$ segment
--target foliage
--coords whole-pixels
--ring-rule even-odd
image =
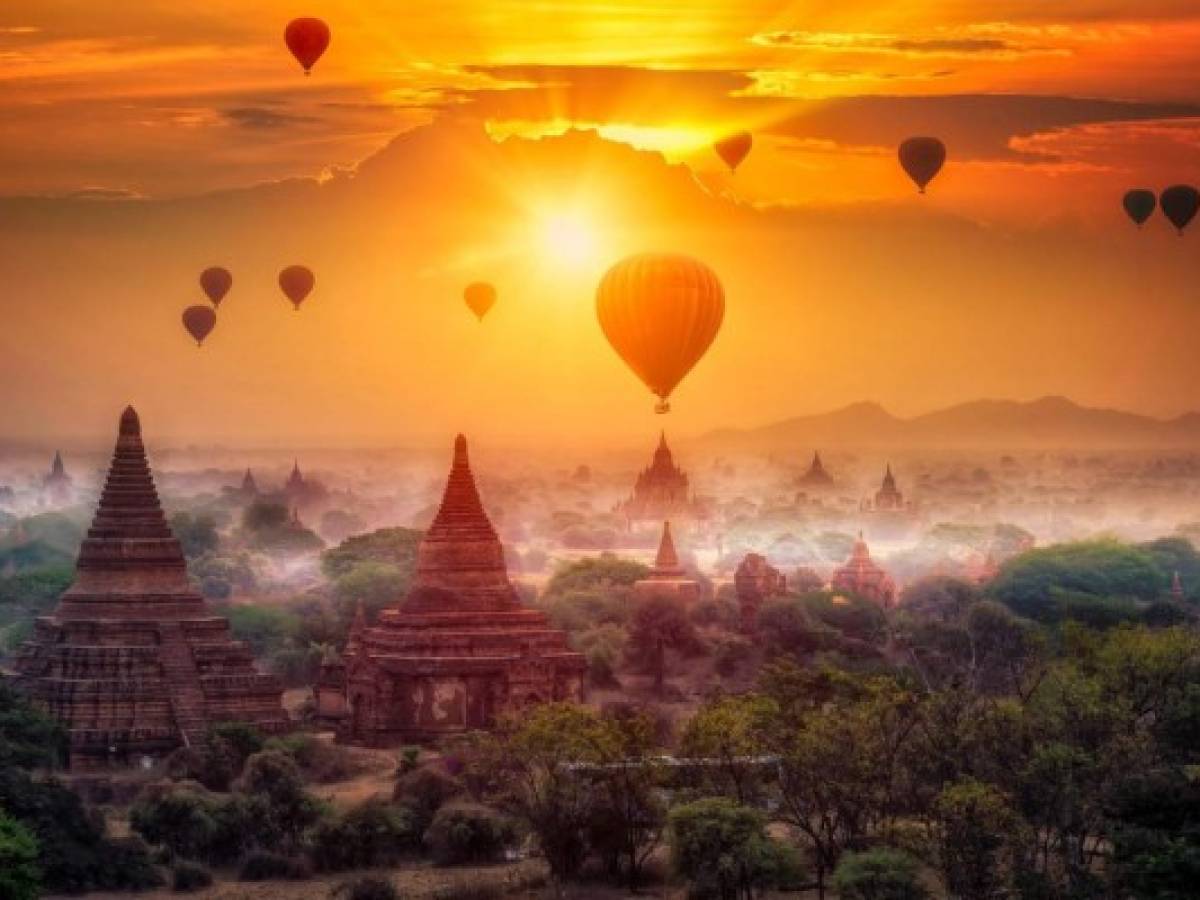
[[[706,798],[674,808],[670,815],[672,857],[675,870],[689,882],[692,897],[729,899],[752,898],[759,889],[784,884],[793,879],[799,865],[790,849],[767,836],[765,818],[758,811],[723,798]]]
[[[263,500],[256,500],[244,509],[241,524],[243,529],[253,534],[273,531],[286,527],[290,516],[288,508],[284,504]]]
[[[343,900],[398,900],[399,896],[391,881],[373,876],[366,876],[338,886],[331,891],[331,897]]]
[[[586,589],[572,589],[560,594],[545,593],[542,602],[553,624],[572,635],[607,626],[620,627],[625,625],[629,617],[627,597],[609,590],[594,587]]]
[[[438,810],[424,836],[424,842],[436,865],[452,865],[495,862],[501,859],[505,850],[515,842],[516,833],[512,823],[494,810],[480,804],[461,800],[448,803]]]
[[[247,643],[257,656],[263,656],[276,651],[298,632],[300,620],[294,613],[276,606],[238,604],[222,607],[221,612],[228,618],[233,636]]]
[[[175,864],[172,868],[172,890],[176,892],[190,892],[211,886],[213,880],[211,872],[206,868],[198,864],[186,861],[182,861]]]
[[[260,827],[268,834],[278,837],[272,844],[276,846],[298,847],[302,834],[320,819],[324,811],[319,802],[306,792],[300,768],[291,756],[279,750],[264,750],[249,757],[237,786],[238,790],[263,803],[263,821]]]
[[[0,896],[12,900],[34,900],[41,894],[41,872],[38,865],[38,844],[32,834],[18,822],[7,816],[0,808]]]
[[[801,658],[830,645],[833,635],[828,628],[813,619],[798,599],[789,597],[769,600],[760,609],[758,617],[758,632],[762,637],[765,652],[769,657],[789,655]]]
[[[900,596],[900,607],[908,613],[926,618],[939,619],[945,621],[961,619],[968,607],[980,599],[980,591],[976,585],[966,580],[950,576],[935,575],[923,578],[907,586]]]
[[[566,596],[571,593],[596,591],[626,595],[634,582],[644,579],[649,573],[649,568],[643,564],[605,552],[596,556],[575,561],[561,566],[550,579],[543,596],[544,601]]]
[[[669,597],[654,595],[640,601],[635,608],[629,627],[629,640],[626,651],[629,656],[640,664],[654,677],[654,690],[661,694],[665,684],[667,651],[695,652],[698,642],[694,627],[681,604]]]
[[[318,824],[311,834],[309,852],[315,866],[321,871],[332,872],[394,864],[405,854],[419,846],[421,833],[417,827],[415,814],[408,808],[385,803],[377,799],[369,799],[348,810],[337,819],[326,819]]]
[[[833,874],[832,883],[838,894],[839,900],[925,900],[930,895],[920,881],[918,861],[906,853],[892,848],[878,848],[873,850],[845,853]]]
[[[210,516],[202,514],[194,515],[187,512],[177,512],[170,517],[169,523],[172,531],[181,544],[184,554],[190,560],[215,551],[220,543],[214,519]]]
[[[333,584],[333,592],[337,602],[339,618],[348,625],[352,619],[358,603],[362,602],[368,615],[372,615],[403,596],[412,576],[393,564],[367,560],[354,564],[336,578]]]
[[[801,597],[799,601],[811,620],[846,637],[870,643],[881,643],[886,637],[886,616],[879,605],[867,599],[838,592],[815,592]]]
[[[994,788],[972,779],[964,779],[945,788],[934,803],[938,832],[938,851],[939,867],[950,895],[963,900],[996,896],[1012,876],[1018,856],[1022,832],[1020,819],[1006,799]]]
[[[347,574],[354,568],[363,563],[377,563],[391,567],[404,577],[403,589],[405,590],[415,568],[417,548],[423,535],[422,531],[407,528],[395,527],[381,529],[365,534],[352,536],[322,554],[321,562],[322,570],[328,579],[335,580]]]
[[[257,851],[249,854],[242,863],[238,876],[240,881],[249,882],[280,880],[303,880],[309,876],[309,869],[302,861],[277,853],[262,851]]]
[[[66,758],[67,746],[67,736],[61,725],[36,709],[2,679],[0,679],[0,768],[12,766],[26,769],[54,766]]]
[[[410,809],[415,818],[414,826],[420,834],[429,827],[439,809],[448,802],[463,795],[465,791],[463,783],[457,778],[449,774],[442,765],[434,763],[410,771],[398,779],[392,798]]]

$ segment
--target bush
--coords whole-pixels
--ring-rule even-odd
[[[415,826],[423,833],[430,825],[439,809],[453,798],[463,795],[465,791],[463,783],[438,765],[426,765],[403,776],[398,780],[394,790],[393,799],[411,809],[415,816]]]
[[[199,865],[185,861],[176,864],[172,869],[172,889],[176,892],[191,892],[211,885],[213,880],[209,870]]]
[[[736,673],[739,668],[753,657],[754,651],[753,643],[739,636],[729,635],[722,637],[715,642],[713,650],[714,666],[716,672],[723,677],[730,677]]]
[[[511,821],[490,808],[479,804],[459,801],[447,804],[439,809],[425,835],[424,840],[436,865],[451,865],[494,862],[502,858],[505,849],[514,843],[516,836],[515,829]]]
[[[206,792],[185,786],[161,791],[148,792],[135,804],[130,813],[130,827],[151,843],[164,846],[177,856],[189,859],[207,859],[211,845],[218,831],[216,809],[221,801]]]
[[[313,832],[310,844],[310,855],[315,866],[322,871],[340,871],[393,864],[407,852],[419,846],[420,831],[415,829],[415,812],[405,807],[391,805],[372,798],[354,807],[337,820],[320,822]]]
[[[302,861],[276,853],[258,851],[248,855],[242,864],[239,874],[239,880],[249,882],[275,880],[303,880],[311,875]]]
[[[317,738],[312,735],[300,733],[272,739],[266,743],[265,748],[285,753],[292,758],[309,782],[323,784],[340,781],[353,777],[363,771],[364,766],[352,752],[341,746]]]
[[[928,892],[919,880],[919,865],[917,860],[902,851],[890,848],[880,848],[859,853],[848,852],[841,859],[833,875],[832,883],[841,900],[926,900]]]
[[[398,894],[391,882],[388,880],[376,877],[364,877],[338,886],[331,891],[331,897],[347,900],[398,900]]]
[[[0,897],[16,900],[34,900],[41,894],[41,873],[37,865],[38,845],[32,834],[20,824],[0,811]]]

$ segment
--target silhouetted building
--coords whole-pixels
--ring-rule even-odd
[[[633,588],[634,597],[639,600],[651,597],[666,597],[685,605],[690,605],[699,599],[702,593],[700,583],[694,579],[689,577],[680,562],[674,543],[669,522],[664,522],[659,548],[656,555],[655,563],[648,577],[634,583]]]
[[[833,573],[831,580],[831,590],[841,591],[871,600],[884,607],[890,607],[895,603],[896,587],[890,576],[872,560],[867,543],[860,534],[853,547],[851,557]]]
[[[256,498],[259,494],[257,483],[250,468],[247,468],[242,481],[239,494],[248,499]]]
[[[51,471],[43,478],[43,495],[46,501],[55,505],[67,505],[73,500],[73,480],[66,471],[61,452],[56,452],[52,462]]]
[[[743,559],[736,570],[734,578],[735,591],[740,612],[741,630],[748,635],[756,631],[758,614],[762,605],[766,600],[785,594],[787,589],[787,581],[785,576],[767,562],[766,558],[759,554],[749,553]]]
[[[807,471],[798,481],[799,485],[811,490],[819,490],[832,487],[835,481],[825,468],[818,452],[814,452],[813,458]]]
[[[896,480],[888,463],[880,489],[874,494],[874,508],[879,511],[887,511],[900,510],[904,508],[904,498],[902,493],[897,489]]]
[[[662,433],[651,464],[637,476],[632,496],[618,508],[630,522],[651,520],[658,521],[696,516],[700,509],[691,495],[688,476],[677,465]]]

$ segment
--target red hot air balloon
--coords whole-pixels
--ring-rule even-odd
[[[1159,199],[1159,206],[1164,214],[1176,228],[1181,237],[1187,227],[1200,209],[1200,191],[1190,185],[1174,185],[1163,191]]]
[[[206,269],[201,273],[199,281],[204,292],[215,307],[219,307],[221,302],[232,286],[232,274],[223,267],[211,267]]]
[[[717,335],[724,316],[724,292],[716,275],[707,266],[687,256],[667,254],[641,254],[621,260],[604,275],[597,290],[596,305],[598,319],[605,336],[621,358],[660,400],[655,412],[664,413],[670,411],[669,396],[678,384],[703,356]]]
[[[279,286],[283,292],[293,304],[296,311],[311,292],[315,285],[315,277],[311,270],[301,265],[292,265],[282,270],[278,277]]]
[[[185,309],[182,315],[182,321],[185,328],[196,342],[198,348],[212,331],[216,324],[216,313],[212,307],[200,305],[194,305]]]
[[[285,43],[293,55],[302,66],[306,75],[310,74],[312,68],[328,48],[331,36],[330,29],[321,19],[310,17],[303,17],[292,20],[287,26],[284,33]]]
[[[1133,189],[1126,192],[1122,201],[1123,208],[1131,220],[1140,228],[1154,212],[1158,201],[1153,191],[1142,189]]]
[[[913,137],[904,141],[899,147],[898,156],[901,166],[918,187],[920,193],[925,193],[925,188],[941,169],[946,159],[946,149],[941,140],[933,137]]]
[[[464,291],[464,299],[467,305],[477,317],[481,321],[496,301],[496,290],[492,284],[481,282],[476,282],[467,286]]]
[[[752,148],[753,140],[752,135],[747,132],[738,132],[715,142],[713,146],[716,152],[729,168],[731,172],[735,172],[738,167],[747,156]]]

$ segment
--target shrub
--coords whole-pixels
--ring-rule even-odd
[[[217,821],[214,814],[219,801],[202,790],[195,790],[185,785],[178,788],[145,794],[130,811],[130,827],[151,843],[164,846],[175,855],[189,859],[207,859],[208,849],[218,830]]]
[[[242,864],[239,874],[239,880],[249,882],[275,880],[302,880],[309,876],[308,869],[302,861],[280,854],[262,851],[256,851],[247,856]]]
[[[841,900],[925,900],[929,893],[919,880],[919,865],[917,860],[902,851],[890,848],[879,848],[859,853],[848,852],[841,859],[833,875],[832,883]]]
[[[715,642],[713,652],[715,672],[724,677],[730,677],[736,673],[739,668],[753,657],[753,646],[750,641],[739,636],[730,635],[722,637]]]
[[[404,854],[419,845],[420,831],[414,828],[415,812],[405,807],[391,805],[373,798],[354,807],[338,819],[319,823],[311,835],[310,855],[316,867],[323,871],[338,871],[392,864]]]
[[[407,746],[401,748],[397,766],[397,775],[403,775],[415,770],[418,768],[422,749],[418,746]]]
[[[172,889],[176,892],[191,892],[211,885],[213,880],[209,870],[199,865],[185,861],[176,864],[172,869]]]
[[[398,900],[398,894],[391,882],[385,879],[368,876],[335,887],[331,892],[331,897],[347,900]]]
[[[501,858],[506,848],[512,845],[516,836],[512,822],[492,809],[476,803],[458,801],[444,805],[437,813],[424,838],[434,862],[439,865],[494,862]]]
[[[465,793],[462,781],[435,765],[427,765],[411,772],[399,779],[394,790],[393,799],[411,809],[415,816],[415,825],[419,832],[424,832],[430,825],[439,809],[450,800]]]
[[[307,781],[322,784],[345,780],[361,773],[363,766],[352,752],[341,746],[317,738],[312,735],[300,733],[268,740],[264,748],[282,752],[290,756],[303,773]]]
[[[41,894],[41,872],[37,865],[38,845],[32,834],[20,824],[0,811],[0,897],[16,900],[34,900]]]

